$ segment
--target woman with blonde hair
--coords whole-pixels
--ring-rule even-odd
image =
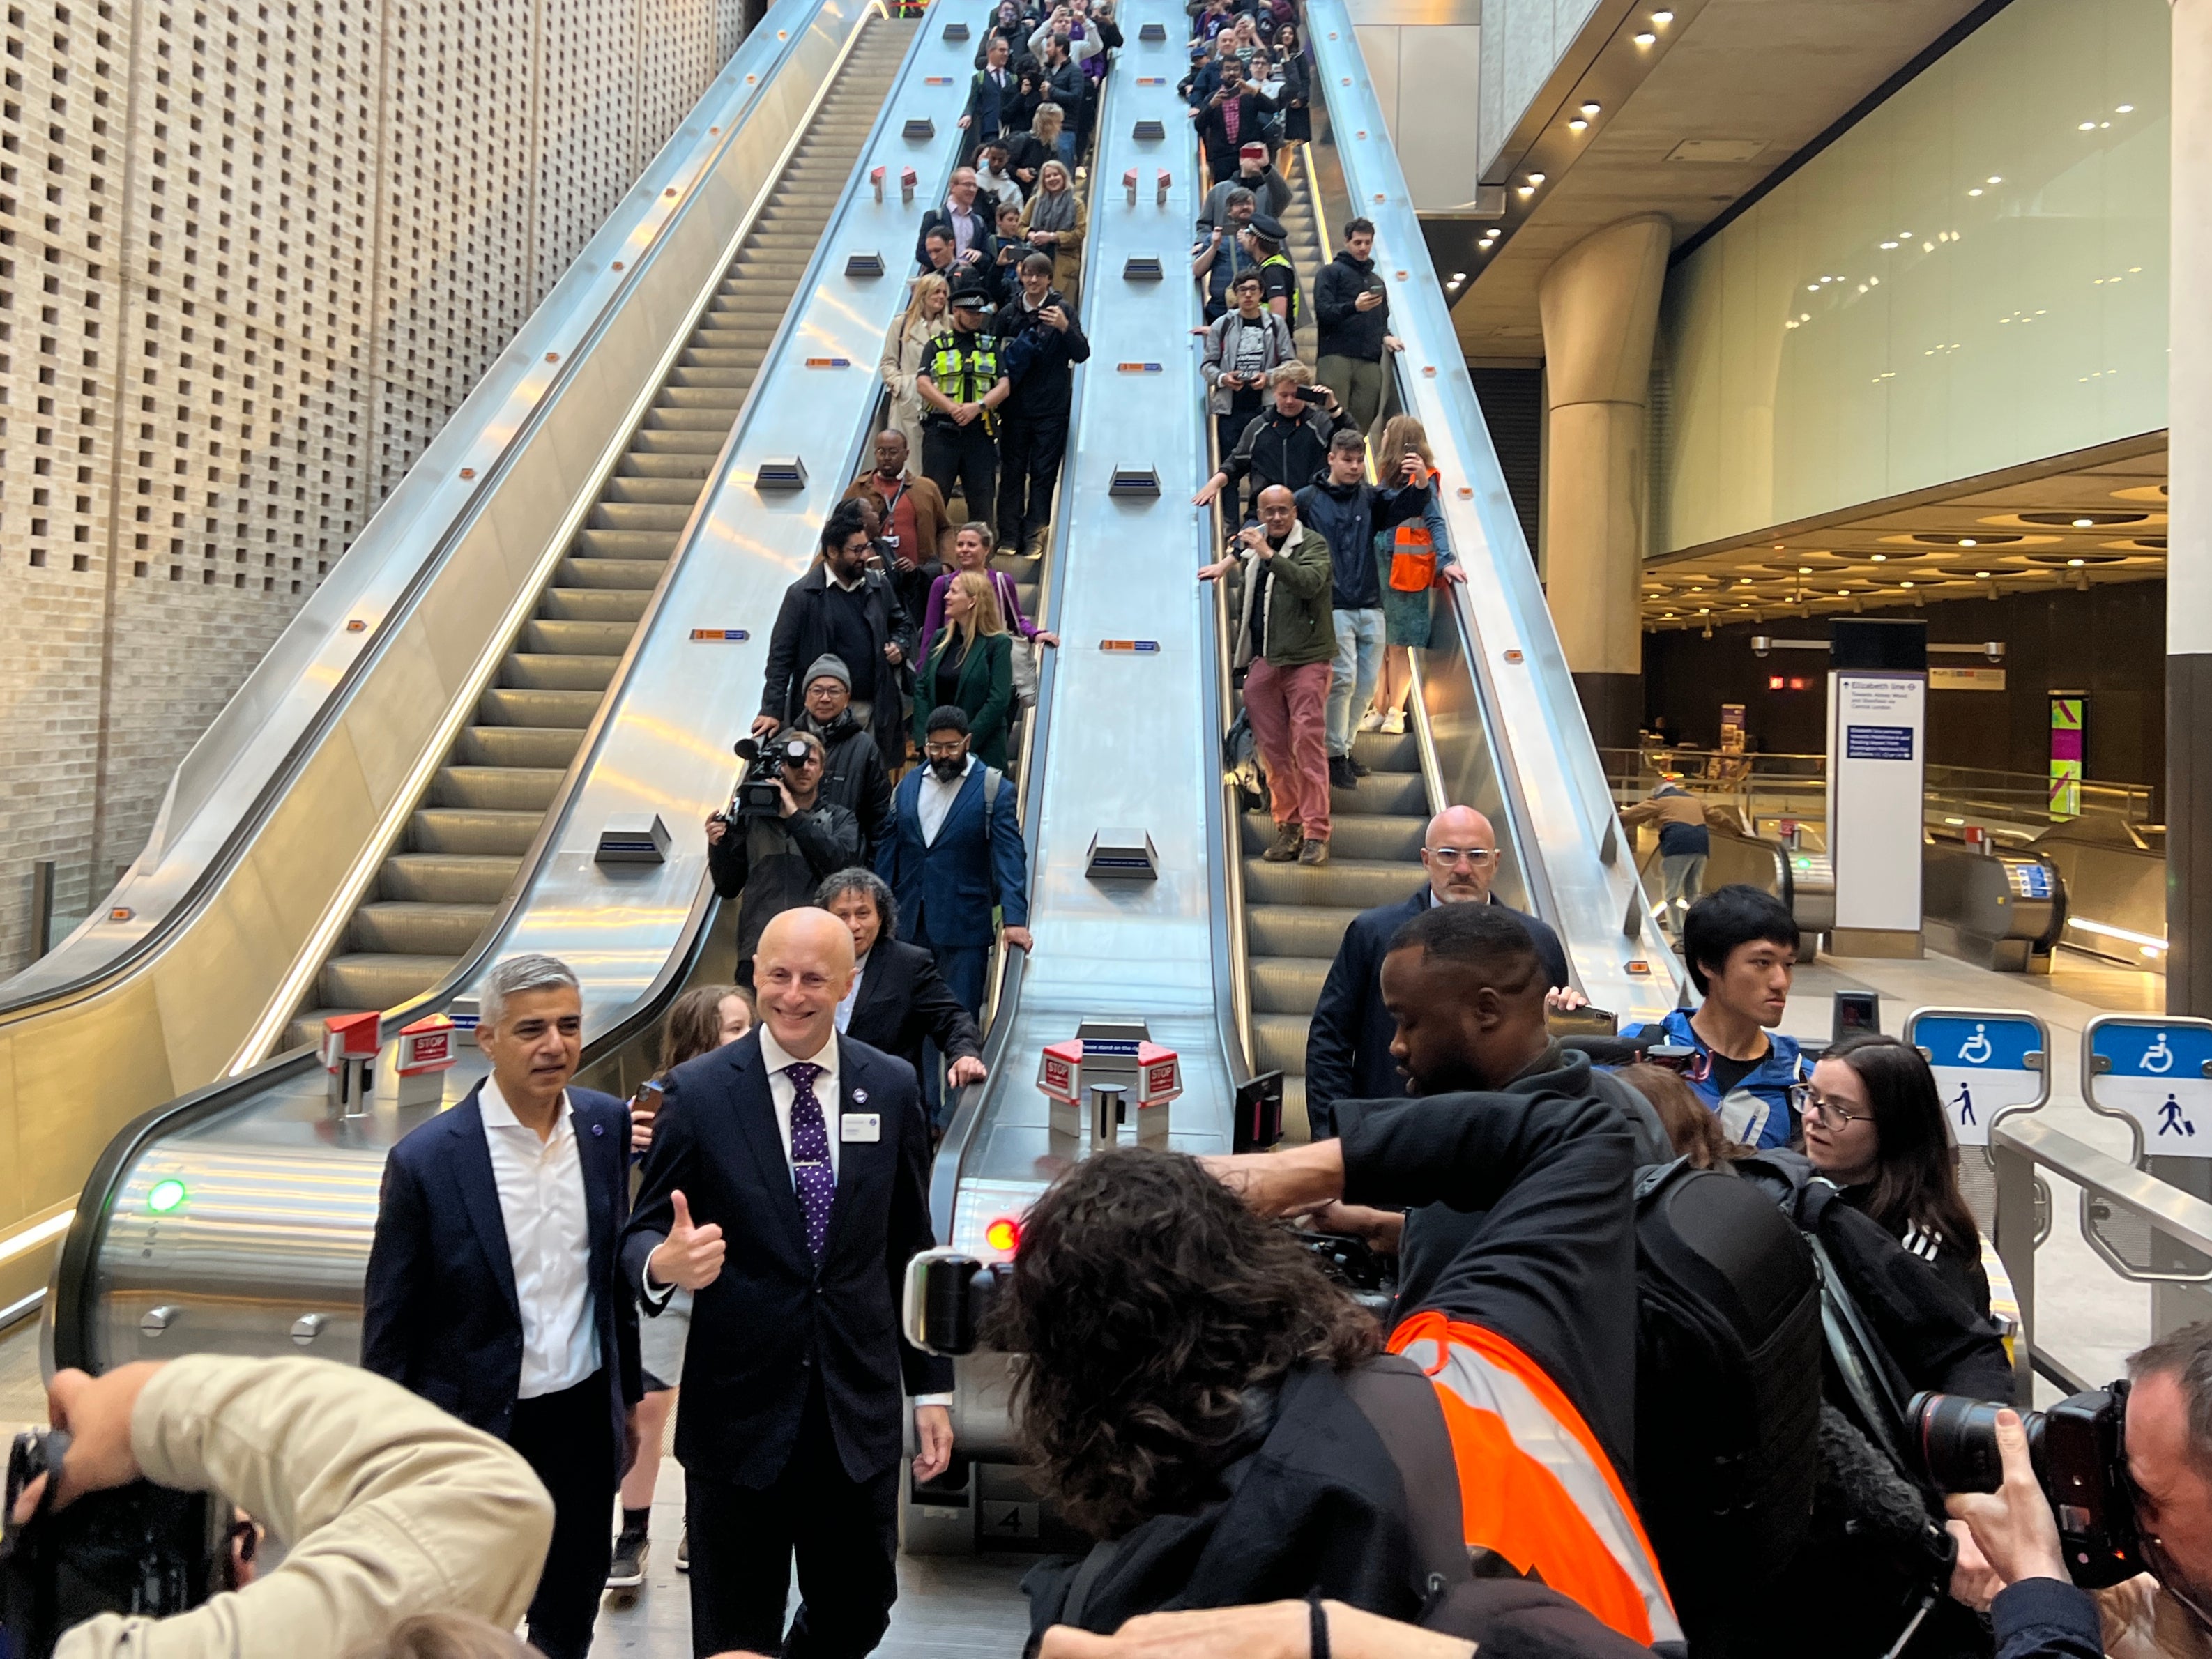
[[[1405,702],[1412,684],[1408,647],[1427,648],[1431,631],[1431,588],[1446,582],[1463,584],[1467,576],[1451,550],[1440,496],[1441,481],[1423,425],[1415,416],[1400,413],[1386,422],[1372,454],[1376,477],[1387,488],[1403,481],[1427,483],[1430,495],[1422,515],[1376,535],[1376,545],[1383,601],[1386,650],[1371,708],[1361,720],[1358,729],[1397,735],[1405,730]]]
[[[916,380],[929,341],[946,329],[947,278],[933,271],[916,279],[907,310],[898,326],[889,335],[879,368],[890,396],[889,427],[906,437],[909,454],[919,458],[922,452],[921,415],[924,408],[916,388]]]
[[[929,646],[915,689],[913,722],[917,747],[926,746],[927,716],[939,706],[955,705],[964,710],[971,721],[972,752],[986,765],[1005,771],[1007,764],[1007,735],[1014,704],[1011,643],[991,580],[981,572],[964,568],[951,576],[944,595],[945,625]]]
[[[1066,112],[1060,104],[1048,100],[1037,106],[1030,130],[1012,138],[1009,165],[1012,176],[1024,190],[1033,194],[1039,186],[1042,166],[1048,161],[1060,155],[1060,143]]]
[[[1053,283],[1072,305],[1077,301],[1082,265],[1081,249],[1087,229],[1087,207],[1073,186],[1071,172],[1056,156],[1041,164],[1037,189],[1024,207],[1020,222],[1021,233],[1031,249],[1051,255],[1054,264]]]

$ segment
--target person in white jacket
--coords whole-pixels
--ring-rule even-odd
[[[545,1491],[520,1455],[391,1382],[355,1367],[300,1358],[256,1359],[205,1355],[123,1366],[96,1378],[74,1369],[58,1372],[49,1387],[50,1419],[70,1435],[55,1504],[143,1478],[173,1490],[220,1492],[288,1547],[280,1567],[167,1620],[103,1613],[63,1633],[55,1659],[292,1659],[343,1653],[384,1640],[401,1621],[422,1614],[469,1614],[510,1630],[529,1605],[552,1532],[553,1506]],[[27,1488],[17,1518],[34,1514],[49,1475]]]
[[[908,453],[918,456],[922,453],[921,417],[924,410],[915,384],[929,341],[945,331],[949,287],[945,277],[933,271],[916,278],[905,316],[888,337],[878,369],[890,395],[889,428],[906,436]]]

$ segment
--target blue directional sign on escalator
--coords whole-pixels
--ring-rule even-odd
[[[2133,1121],[2140,1133],[2141,1156],[2212,1158],[2212,1022],[2173,1015],[2101,1016],[2084,1030],[2084,1093],[2094,1110]]]
[[[2048,1038],[2041,1019],[2019,1011],[1928,1007],[1914,1011],[1906,1019],[1904,1041],[1919,1048],[1929,1060],[1955,1143],[1963,1146],[1987,1146],[1990,1126],[1999,1116],[2039,1108],[2049,1099]]]

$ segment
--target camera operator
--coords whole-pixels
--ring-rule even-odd
[[[837,871],[863,863],[862,831],[852,810],[822,798],[826,750],[815,732],[794,727],[778,738],[746,773],[750,781],[771,764],[779,803],[775,813],[745,809],[738,800],[706,819],[709,870],[717,894],[724,899],[738,898],[738,951],[740,981],[750,983],[750,964],[758,939],[771,919],[786,910],[809,905],[819,882]]]
[[[1220,466],[1194,498],[1194,506],[1211,506],[1226,488],[1249,478],[1251,501],[1267,487],[1279,485],[1296,493],[1323,473],[1332,436],[1348,425],[1330,388],[1313,384],[1310,368],[1293,358],[1270,371],[1273,407],[1253,418],[1231,451],[1222,458]],[[1233,510],[1236,496],[1232,490],[1229,499]]]
[[[1996,1494],[1956,1493],[1947,1501],[1949,1512],[1966,1525],[1995,1580],[2003,1584],[1988,1607],[1996,1628],[1997,1659],[2073,1659],[2105,1653],[2113,1659],[2206,1659],[2212,1655],[2212,1322],[2203,1322],[2164,1337],[2130,1357],[2124,1412],[2124,1474],[2145,1572],[2094,1595],[2071,1584],[2050,1502],[2030,1458],[2028,1438],[2020,1418],[2008,1409],[1996,1414],[1996,1437],[2004,1474]]]
[[[67,1631],[54,1650],[58,1659],[129,1654],[135,1659],[296,1659],[380,1643],[400,1621],[424,1613],[471,1613],[510,1628],[530,1603],[552,1531],[553,1507],[520,1455],[397,1385],[367,1371],[319,1360],[193,1356],[169,1362],[129,1364],[95,1379],[74,1369],[57,1372],[49,1387],[50,1419],[70,1437],[49,1513],[142,1479],[177,1491],[219,1492],[242,1506],[289,1547],[283,1565],[261,1577],[233,1570],[229,1589],[189,1612],[162,1620],[105,1613]],[[27,1486],[11,1521],[33,1528],[50,1476]]]

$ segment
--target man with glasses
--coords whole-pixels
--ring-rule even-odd
[[[770,743],[769,750],[781,763],[777,809],[773,813],[748,807],[738,799],[706,819],[709,872],[718,896],[738,899],[738,980],[750,986],[756,946],[769,921],[787,909],[810,905],[819,883],[836,871],[864,863],[863,836],[858,817],[849,807],[820,798],[826,769],[823,741],[811,731],[793,726]]]
[[[1808,1082],[1812,1066],[1792,1038],[1780,1032],[1794,971],[1798,932],[1795,918],[1778,897],[1745,884],[1734,884],[1718,889],[1692,903],[1681,924],[1681,953],[1693,983],[1705,1000],[1695,1011],[1675,1009],[1661,1022],[1629,1035],[1690,1048],[1693,1054],[1684,1079],[1717,1115],[1731,1139],[1765,1149],[1790,1142],[1798,1127],[1796,1087]]]
[[[1561,1010],[1582,1006],[1585,1000],[1571,988],[1565,951],[1556,932],[1538,918],[1499,905],[1491,891],[1498,861],[1495,830],[1486,816],[1471,807],[1455,805],[1437,814],[1428,824],[1420,856],[1428,883],[1404,902],[1364,911],[1351,921],[1328,971],[1310,1026],[1305,1066],[1306,1110],[1313,1139],[1335,1134],[1334,1107],[1339,1100],[1387,1098],[1404,1094],[1406,1085],[1389,1050],[1397,1026],[1382,1000],[1380,969],[1392,938],[1405,921],[1435,906],[1468,902],[1492,904],[1518,918],[1529,932],[1547,986],[1547,1006]]]

